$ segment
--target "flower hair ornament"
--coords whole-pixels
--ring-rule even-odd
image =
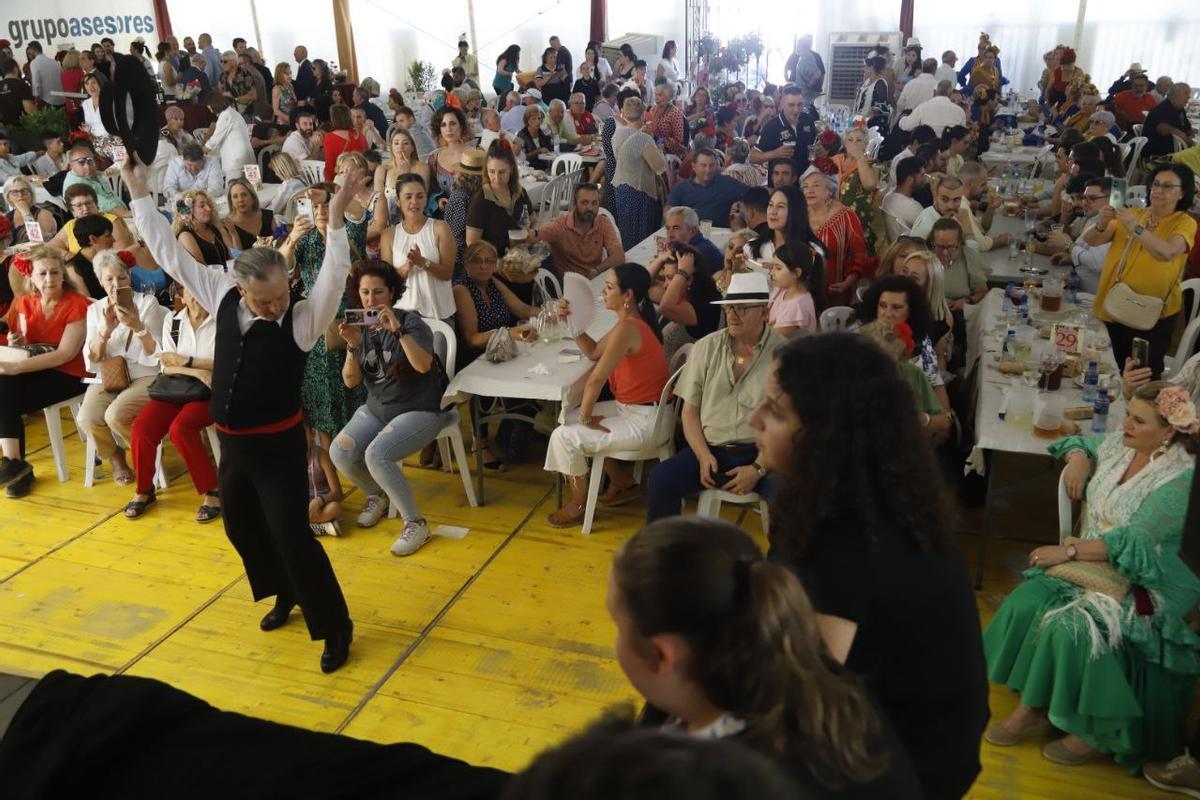
[[[136,260],[134,256],[130,251],[124,250],[118,251],[117,255],[124,265],[129,268],[136,266]]]
[[[1185,435],[1193,435],[1200,431],[1200,419],[1197,415],[1197,409],[1186,388],[1178,385],[1173,385],[1160,391],[1156,399],[1156,407],[1159,414],[1178,432]]]
[[[32,261],[28,254],[22,252],[13,256],[11,263],[12,267],[20,274],[26,278],[31,277],[32,271]]]

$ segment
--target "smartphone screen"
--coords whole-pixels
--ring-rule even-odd
[[[1110,206],[1114,208],[1123,208],[1125,205],[1125,201],[1128,185],[1127,180],[1123,178],[1114,178],[1112,181],[1112,188],[1110,194]]]
[[[1132,339],[1131,348],[1131,354],[1136,368],[1141,368],[1149,366],[1149,344],[1148,340],[1138,337]]]
[[[365,319],[365,309],[357,308],[346,309],[344,318],[345,324],[353,326],[363,326],[368,324]]]
[[[122,287],[117,290],[117,304],[136,316],[137,314],[137,309],[134,301],[132,288],[128,287]]]

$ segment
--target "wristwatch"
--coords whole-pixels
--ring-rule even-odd
[[[1069,561],[1074,561],[1077,557],[1077,548],[1075,544],[1068,544],[1065,551]]]
[[[1141,225],[1139,224],[1134,227],[1134,233],[1135,237],[1142,235],[1147,230]]]
[[[764,479],[767,475],[768,471],[760,465],[755,460],[751,465],[756,471],[759,479]]]

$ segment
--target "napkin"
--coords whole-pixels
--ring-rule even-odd
[[[532,367],[528,368],[527,372],[537,375],[547,376],[551,374],[548,368],[543,363],[539,362]]]

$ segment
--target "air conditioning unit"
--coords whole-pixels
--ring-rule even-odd
[[[662,36],[640,33],[628,33],[621,37],[602,43],[602,54],[614,67],[621,54],[620,49],[623,44],[629,44],[633,50],[636,58],[646,61],[648,68],[648,82],[653,83],[654,71],[658,65],[665,40]]]
[[[868,53],[882,45],[886,46],[893,55],[899,53],[902,43],[902,34],[898,32],[847,32],[830,34],[829,51],[826,61],[826,97],[829,104],[853,106],[857,93],[863,82],[863,63]]]

